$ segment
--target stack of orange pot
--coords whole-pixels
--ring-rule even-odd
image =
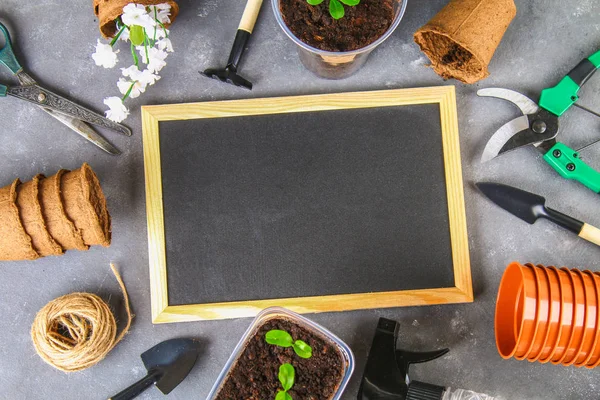
[[[496,307],[495,325],[496,341],[500,355],[506,359],[514,356],[518,360],[538,361],[542,363],[550,362],[567,366],[594,368],[600,364],[600,273],[575,269],[548,267],[538,265],[511,263],[506,270],[500,285]]]
[[[80,169],[73,171],[60,170],[53,176],[46,178],[42,175],[35,176],[31,181],[22,184],[18,178],[9,185],[0,189],[0,260],[31,260],[50,255],[60,255],[70,249],[86,250],[92,245],[110,246],[111,237],[111,222],[102,190],[96,176],[88,164],[84,163]]]

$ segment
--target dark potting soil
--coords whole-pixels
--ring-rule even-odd
[[[444,65],[449,65],[453,64],[455,68],[460,68],[471,60],[472,54],[456,44],[453,44],[448,50],[446,54],[442,57],[442,61]]]
[[[318,336],[286,319],[277,318],[269,320],[258,329],[257,333],[249,341],[237,362],[233,366],[216,398],[220,400],[274,400],[277,393],[281,387],[278,377],[279,367],[285,363],[291,363],[295,369],[295,382],[289,393],[293,400],[326,400],[332,397],[341,381],[343,374],[343,356],[336,345]],[[296,355],[291,347],[287,348],[268,344],[265,340],[266,333],[273,329],[286,330],[294,340],[303,340],[312,347],[312,358],[304,359]]]
[[[309,5],[306,0],[286,0],[280,2],[280,8],[284,21],[293,34],[308,45],[322,50],[339,52],[360,49],[372,43],[382,36],[392,23],[395,15],[393,6],[396,0],[363,0],[356,6],[344,6],[346,16],[337,20],[333,19],[329,13],[329,0],[324,1],[316,6]]]

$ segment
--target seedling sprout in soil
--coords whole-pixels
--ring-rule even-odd
[[[266,333],[265,339],[268,344],[276,345],[285,348],[289,347],[293,347],[294,351],[299,357],[307,359],[312,356],[312,348],[308,344],[301,340],[294,341],[292,337],[288,332],[281,330],[272,330]]]
[[[269,344],[287,348],[292,346],[294,351],[299,357],[307,359],[312,356],[312,349],[308,344],[301,340],[293,340],[292,336],[287,332],[282,330],[269,330],[265,336],[265,341]],[[274,400],[293,400],[291,396],[287,393],[292,387],[295,381],[295,369],[290,363],[280,365],[278,377],[284,390],[279,390]]]
[[[355,6],[359,4],[361,0],[329,0],[329,12],[332,18],[337,19],[341,19],[345,14],[344,7],[342,3],[348,6]],[[321,4],[325,0],[307,0],[308,3],[313,6]]]
[[[279,390],[274,400],[293,400],[291,396],[287,392],[291,389],[295,382],[295,370],[293,366],[289,362],[281,365],[279,369],[278,378],[284,390]]]

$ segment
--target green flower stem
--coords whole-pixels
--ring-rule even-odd
[[[152,42],[152,46],[153,48],[156,42],[156,29],[154,29],[153,41]],[[154,18],[158,23],[157,14],[157,9],[155,5],[154,12]]]
[[[114,45],[119,38],[120,36],[126,28],[128,28],[125,24],[118,32],[115,37],[111,40],[110,45],[111,47],[114,46]]]
[[[126,93],[122,98],[122,101],[125,101],[129,96],[135,85],[138,81],[134,81],[131,85]]]
[[[139,69],[139,62],[138,57],[135,51],[135,47],[132,42],[131,45],[131,52],[134,62],[134,63]]]
[[[148,64],[150,60],[149,59],[148,46],[149,38],[146,32],[145,28],[143,29],[144,35],[144,45],[145,51],[146,61]]]
[[[168,38],[169,37],[168,34],[166,27],[162,24],[164,23],[162,23],[156,19],[156,20],[159,24],[165,31],[165,38]]]

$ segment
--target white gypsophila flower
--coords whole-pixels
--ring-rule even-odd
[[[122,68],[122,74],[127,77],[128,77],[133,81],[139,81],[146,85],[153,85],[156,81],[160,79],[160,76],[156,75],[152,71],[145,69],[147,70],[140,71],[137,66],[133,65],[127,68]]]
[[[171,22],[170,17],[169,19],[171,7],[168,3],[163,3],[155,6],[149,6],[148,9],[149,9],[148,13],[153,19],[156,15],[156,19],[162,23],[162,24],[166,24]]]
[[[147,65],[147,69],[154,73],[159,72],[166,64],[165,59],[168,55],[168,53],[164,51],[154,47],[148,49],[148,57],[146,57],[146,48],[143,46],[138,46],[137,49],[142,57],[142,61]]]
[[[125,41],[125,42],[129,40],[130,38],[130,32],[128,27],[126,27],[121,33],[119,37],[119,40]]]
[[[117,83],[120,92],[124,95],[131,89],[128,97],[135,98],[139,97],[141,93],[145,92],[147,84],[141,81],[133,80],[135,81],[130,81],[120,77]]]
[[[116,65],[117,61],[117,54],[119,50],[114,51],[112,47],[108,44],[102,44],[98,38],[95,52],[91,55],[97,65],[106,68],[112,68]]]
[[[147,69],[144,70],[140,72],[141,73],[136,74],[135,79],[140,82],[146,85],[153,85],[156,81],[160,79],[160,76]]]
[[[121,68],[122,74],[123,76],[127,77],[131,77],[137,73],[139,72],[139,68],[135,65],[131,65],[130,67],[126,68]]]
[[[123,76],[128,77],[133,81],[138,81],[146,85],[153,85],[156,81],[160,79],[160,76],[155,74],[151,71],[147,69],[142,71],[139,70],[137,66],[133,65],[129,67],[121,69]]]
[[[131,3],[130,3],[123,8],[123,13],[121,16],[121,22],[129,27],[133,25],[141,26],[147,30],[151,29],[157,24],[154,18],[148,14],[147,10],[145,6]]]
[[[126,119],[129,114],[129,110],[125,106],[121,98],[112,96],[114,97],[109,97],[104,99],[104,104],[110,108],[105,113],[107,118],[117,123],[121,122]]]
[[[160,50],[161,50],[169,52],[173,52],[174,51],[172,45],[171,40],[167,38],[163,38],[163,39],[157,41],[156,44],[157,48]]]
[[[146,29],[146,33],[150,39],[154,40],[155,39],[157,40],[165,37],[168,36],[169,30],[164,28],[158,24],[152,28]]]

